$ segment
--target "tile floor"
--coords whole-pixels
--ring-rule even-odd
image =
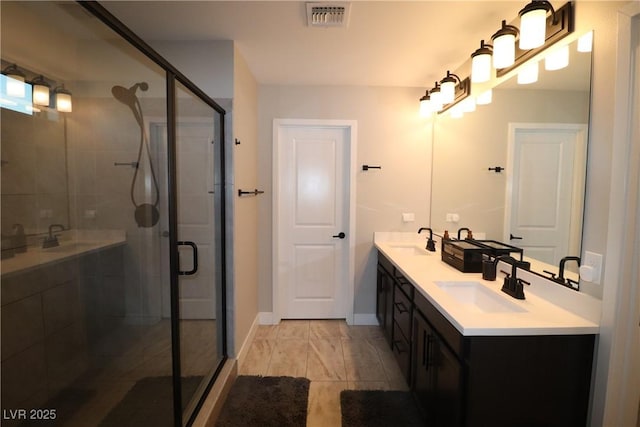
[[[286,376],[305,377],[311,380],[308,411],[307,427],[341,426],[340,391],[349,389],[408,390],[407,384],[383,335],[379,326],[349,326],[342,320],[286,320],[277,325],[259,326],[246,358],[239,370],[240,375]]]

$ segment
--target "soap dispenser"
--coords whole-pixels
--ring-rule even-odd
[[[24,230],[23,224],[18,223],[13,225],[12,230],[13,233],[11,237],[12,243],[13,248],[16,253],[23,253],[27,251],[27,247],[26,236]]]

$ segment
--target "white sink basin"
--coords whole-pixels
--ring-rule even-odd
[[[393,250],[395,252],[399,253],[403,255],[416,256],[425,256],[430,253],[423,247],[419,246],[415,244],[391,244],[390,246]]]
[[[487,313],[522,312],[527,312],[524,308],[504,298],[500,295],[494,293],[478,282],[466,281],[435,281],[436,285],[459,303],[463,305],[467,308],[476,312]]]

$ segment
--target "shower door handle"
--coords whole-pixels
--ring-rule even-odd
[[[179,246],[190,246],[193,251],[193,265],[192,269],[187,271],[183,271],[179,270],[177,275],[192,275],[196,273],[198,269],[198,252],[197,247],[195,243],[190,241],[178,241],[177,244]]]

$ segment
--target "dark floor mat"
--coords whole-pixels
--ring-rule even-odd
[[[263,427],[306,427],[308,396],[310,381],[305,378],[245,376],[238,376],[233,385],[226,399],[217,422],[216,427],[258,426]]]
[[[159,377],[149,377],[139,380],[127,393],[124,397],[109,413],[100,424],[100,427],[150,426],[159,427],[165,426],[169,427],[174,425],[173,416],[173,388],[171,376],[163,376]],[[202,376],[182,377],[182,395],[191,397],[202,380]]]
[[[423,427],[425,422],[410,392],[397,391],[345,390],[340,394],[342,418],[342,427],[387,427],[391,426],[414,427]]]

